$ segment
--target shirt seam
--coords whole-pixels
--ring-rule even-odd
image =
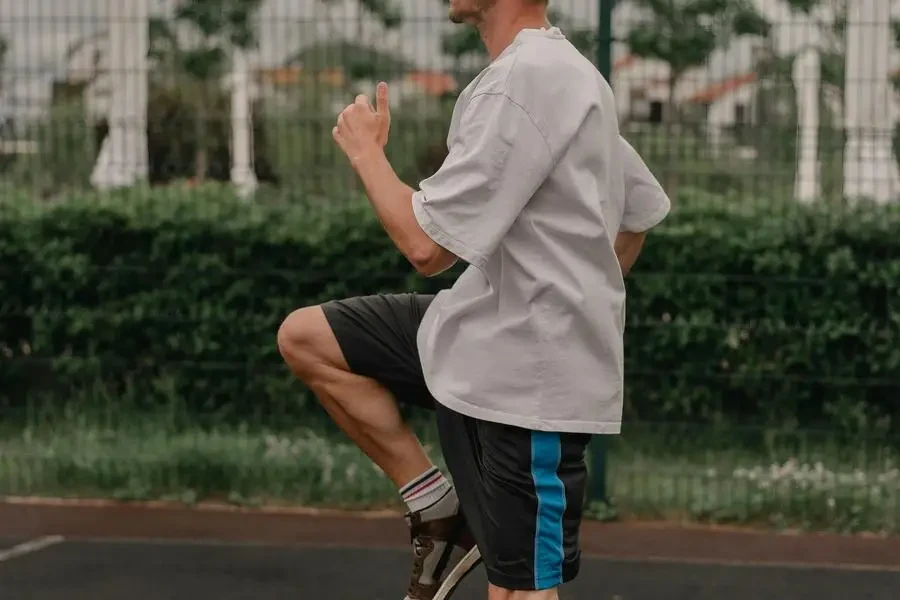
[[[539,134],[551,159],[551,163],[555,166],[557,161],[546,135],[536,121],[528,109],[509,96],[506,92],[500,92],[482,91],[472,96],[469,101],[470,105],[472,101],[481,96],[498,96],[502,97],[510,103],[518,108],[528,119],[532,125]]]

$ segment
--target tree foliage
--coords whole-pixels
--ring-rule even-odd
[[[715,50],[727,46],[734,38],[742,36],[768,37],[770,25],[766,19],[758,13],[749,0],[634,0],[641,12],[641,17],[627,34],[627,40],[631,53],[639,57],[658,60],[668,65],[668,103],[664,114],[667,128],[671,129],[680,116],[675,96],[677,87],[681,79],[688,70],[705,65]],[[675,152],[669,152],[669,165],[666,169],[666,186],[670,194],[675,195],[677,187],[677,157]]]
[[[196,142],[195,171],[197,180],[205,179],[209,167],[208,148],[208,120],[213,91],[228,71],[234,48],[249,49],[256,45],[257,36],[254,18],[262,0],[187,0],[176,8],[172,19],[152,18],[149,27],[150,58],[156,61],[158,67],[157,78],[187,92],[194,104]]]
[[[402,10],[396,0],[353,0],[360,9],[360,13],[355,36],[351,39],[345,39],[343,28],[338,28],[331,15],[331,10],[345,4],[348,0],[318,0],[318,8],[324,9],[324,17],[333,31],[333,36],[326,41],[319,41],[301,49],[288,59],[288,64],[301,62],[307,67],[318,70],[336,66],[335,61],[339,62],[345,74],[353,81],[380,78],[395,75],[398,71],[392,69],[401,66],[402,59],[396,53],[385,49],[367,34],[366,21],[373,21],[383,32],[397,29],[403,22]]]
[[[676,80],[689,69],[703,65],[716,49],[724,46],[735,37],[748,35],[764,37],[768,35],[770,28],[768,21],[746,0],[635,0],[636,5],[642,9],[643,16],[627,35],[627,41],[632,53],[640,57],[656,59],[669,65],[672,79]]]
[[[402,24],[403,18],[402,10],[395,0],[355,0],[365,14],[374,19],[387,29],[393,29],[398,27]],[[346,0],[318,0],[325,6],[332,7],[342,3]]]

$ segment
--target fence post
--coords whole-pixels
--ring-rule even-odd
[[[596,65],[601,74],[611,83],[612,69],[612,54],[613,46],[612,23],[613,8],[615,4],[615,0],[598,0],[598,12],[599,16],[597,26],[597,42]]]
[[[590,462],[591,466],[588,495],[589,502],[600,502],[609,505],[607,490],[607,452],[606,435],[595,435],[592,440],[590,446],[591,457]],[[606,79],[611,82],[612,70],[612,48],[613,44],[612,29],[612,16],[615,0],[598,0],[599,17],[597,26],[598,28],[596,62],[597,68]]]

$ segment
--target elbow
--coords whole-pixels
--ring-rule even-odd
[[[415,269],[418,274],[424,277],[432,277],[438,274],[439,271],[430,264],[431,263],[420,261],[412,261],[411,259],[411,263]]]
[[[618,234],[615,241],[614,248],[623,276],[627,276],[637,259],[643,247],[644,242],[646,238],[646,232],[635,233],[635,232],[622,232]]]
[[[426,277],[430,277],[437,273],[434,272],[437,252],[433,245],[427,244],[421,244],[416,247],[411,248],[407,254],[407,258],[411,264],[419,274]]]
[[[423,266],[415,266],[417,273],[423,277],[430,278],[435,276],[441,273],[442,269],[435,268],[427,265]]]
[[[411,249],[407,254],[407,258],[412,265],[419,274],[425,277],[432,277],[441,273],[446,270],[454,264],[456,259],[451,254],[441,247],[432,242],[423,244]]]

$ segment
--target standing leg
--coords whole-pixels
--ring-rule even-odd
[[[576,577],[580,566],[579,534],[587,474],[584,457],[589,435],[532,431],[507,425],[474,419],[438,405],[437,414],[442,447],[464,511],[483,558],[489,581],[488,600],[556,600],[558,587]]]

